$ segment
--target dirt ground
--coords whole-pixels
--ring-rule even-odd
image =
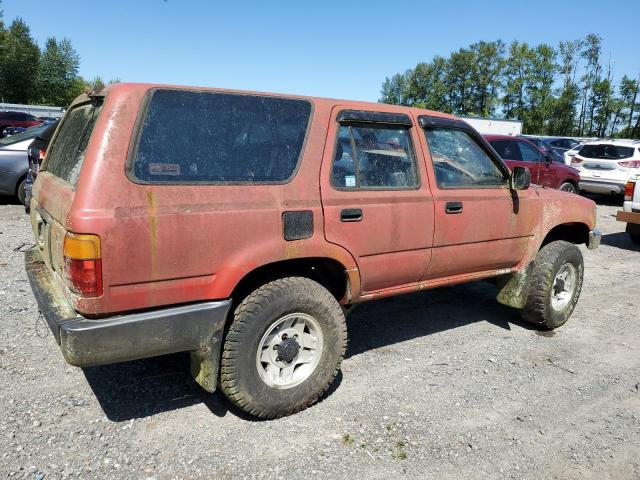
[[[299,414],[275,421],[255,421],[231,406],[220,393],[206,394],[190,379],[186,354],[82,370],[67,365],[45,323],[37,321],[37,309],[24,272],[22,248],[33,241],[22,207],[0,199],[0,473],[3,478],[242,478],[287,479],[390,478],[639,479],[640,469],[640,249],[631,243],[614,217],[617,208],[610,199],[597,198],[604,246],[593,252],[583,249],[586,265],[583,292],[573,316],[565,326],[552,333],[537,332],[521,321],[517,312],[495,302],[494,286],[481,282],[362,304],[348,318],[350,346],[337,382],[320,403]]]

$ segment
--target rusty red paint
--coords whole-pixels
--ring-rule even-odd
[[[73,307],[84,314],[97,315],[212,299],[228,298],[241,280],[254,269],[277,261],[306,258],[329,258],[343,266],[349,285],[342,303],[347,303],[481,278],[515,270],[530,262],[550,228],[563,223],[581,223],[592,229],[595,225],[594,202],[577,196],[535,188],[513,194],[509,189],[441,190],[436,185],[428,147],[417,122],[417,115],[454,116],[407,107],[312,98],[313,116],[299,171],[291,182],[283,185],[219,186],[138,185],[130,181],[123,172],[144,95],[154,84],[118,84],[109,86],[102,111],[90,141],[75,193],[68,185],[43,170],[34,187],[34,216],[40,209],[51,215],[56,230],[99,235],[102,245],[103,296],[87,299],[67,292]],[[414,121],[411,134],[418,162],[420,185],[416,190],[352,192],[333,189],[329,181],[337,128],[335,117],[341,109],[351,109],[407,113]],[[315,221],[312,238],[288,242],[282,236],[282,212],[296,209],[311,210]],[[356,206],[366,211],[362,223],[340,223],[339,210]],[[444,215],[446,201],[464,201],[465,211],[459,216]]]

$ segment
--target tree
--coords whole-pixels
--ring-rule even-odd
[[[431,62],[427,63],[421,62],[412,70],[408,72],[406,87],[406,103],[416,107],[448,112],[451,109],[448,100],[447,89],[444,79],[447,68],[447,61],[444,57],[436,56]]]
[[[575,41],[562,41],[559,43],[558,52],[560,59],[560,63],[558,67],[561,78],[562,85],[556,92],[556,96],[553,104],[549,129],[550,134],[563,136],[575,134],[576,103],[579,97],[579,90],[576,80],[581,42],[577,40]]]
[[[79,57],[68,39],[58,41],[54,38],[49,38],[46,42],[45,49],[40,58],[38,78],[36,83],[37,93],[37,101],[47,104],[65,106],[69,104],[75,97],[74,93],[79,65]]]
[[[626,130],[630,132],[638,99],[638,95],[640,92],[640,75],[637,80],[629,78],[627,75],[624,75],[619,84],[619,90],[620,98],[623,104],[623,109],[627,109],[628,113],[626,114],[627,122]]]
[[[483,116],[490,116],[494,115],[499,103],[499,99],[498,92],[501,87],[502,75],[504,64],[505,44],[500,40],[492,42],[486,42],[482,41],[471,45],[470,50],[474,56],[474,63],[472,69],[472,94],[472,113]]]
[[[411,71],[409,70],[403,74],[395,74],[390,78],[386,78],[382,86],[380,103],[384,103],[403,105],[407,105],[406,93],[407,91],[408,77]]]
[[[2,43],[2,55],[0,59],[0,77],[2,88],[2,96],[7,103],[26,103],[33,99],[40,54],[39,48],[31,37],[29,27],[20,19],[15,19],[9,29],[4,32]]]
[[[581,56],[585,62],[585,74],[581,80],[583,86],[582,91],[582,97],[579,124],[579,136],[584,134],[591,135],[593,128],[593,119],[595,111],[594,95],[593,86],[601,80],[600,75],[601,69],[600,62],[601,46],[602,38],[595,34],[588,34],[582,44],[583,48],[581,52]]]

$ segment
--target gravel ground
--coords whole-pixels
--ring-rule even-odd
[[[605,199],[599,199],[599,219],[604,245],[592,253],[585,249],[586,277],[581,298],[570,322],[553,333],[536,332],[521,321],[517,312],[496,303],[494,288],[486,283],[473,283],[359,305],[348,319],[350,347],[336,384],[319,404],[295,416],[273,421],[255,421],[231,406],[220,393],[206,394],[189,377],[187,355],[175,355],[85,370],[67,366],[46,324],[40,323],[24,270],[20,246],[33,241],[22,207],[0,200],[0,476],[8,478],[285,478],[485,478],[543,479],[548,478],[640,478],[640,329],[640,250],[630,242],[613,216],[618,208]]]

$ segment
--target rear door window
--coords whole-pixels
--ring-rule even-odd
[[[408,189],[417,188],[419,184],[416,169],[416,164],[409,129],[403,126],[367,125],[340,125],[334,161],[332,169],[332,185],[337,188],[388,189]]]
[[[495,140],[490,142],[491,145],[501,158],[505,160],[513,160],[518,161],[523,160],[519,149],[515,141],[509,140]]]
[[[225,93],[162,89],[153,91],[149,100],[129,173],[135,181],[143,183],[285,183],[293,176],[298,164],[311,116],[311,103],[305,100]]]
[[[597,145],[584,145],[579,152],[582,157],[598,159],[609,159],[614,160],[632,157],[634,149],[632,147],[628,147],[605,144],[601,144]]]
[[[42,168],[74,186],[76,184],[85,155],[87,146],[102,106],[91,103],[86,103],[73,108],[65,116],[53,143],[49,148],[46,165]]]

